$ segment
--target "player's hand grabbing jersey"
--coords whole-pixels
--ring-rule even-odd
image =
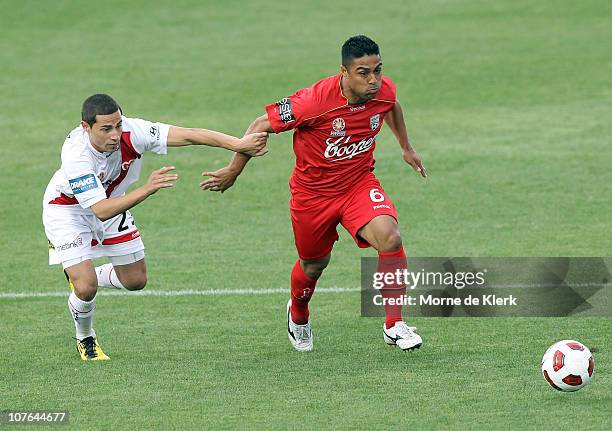
[[[306,190],[329,196],[341,194],[352,187],[366,174],[374,169],[373,151],[385,114],[391,110],[396,102],[396,86],[388,77],[383,77],[382,85],[376,98],[361,104],[349,105],[347,99],[343,96],[340,85],[340,74],[319,81],[309,88],[301,89],[292,95],[266,107],[268,118],[272,128],[277,133],[294,129],[293,144],[296,160],[294,171],[290,183],[293,190]]]
[[[162,123],[154,123],[140,119],[122,117],[123,130],[119,149],[111,153],[101,153],[91,146],[87,132],[80,126],[71,131],[63,145],[61,155],[62,166],[54,175],[48,185],[44,197],[44,204],[65,205],[74,210],[80,209],[84,212],[91,213],[90,207],[103,199],[121,196],[126,192],[129,186],[138,180],[142,163],[142,155],[146,150],[159,154],[167,154],[167,137],[170,126]]]

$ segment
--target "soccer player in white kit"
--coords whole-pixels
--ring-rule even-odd
[[[206,145],[219,147],[253,156],[266,154],[267,133],[248,134],[242,139],[205,129],[185,128],[133,118],[124,117],[118,104],[107,94],[95,94],[83,102],[81,124],[70,132],[63,145],[61,155],[61,168],[54,174],[45,191],[43,202],[43,221],[50,248],[50,264],[62,264],[72,288],[67,304],[75,323],[77,348],[83,360],[110,360],[99,346],[93,326],[97,287],[124,288],[128,290],[144,289],[147,281],[144,245],[129,209],[163,188],[169,188],[178,177],[173,171],[175,167],[165,167],[152,172],[146,184],[127,193],[128,187],[139,179],[143,154],[147,151],[166,155],[167,148],[191,145]],[[108,256],[111,262],[95,268],[91,259],[103,256]]]

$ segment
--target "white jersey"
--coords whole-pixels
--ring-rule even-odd
[[[61,167],[53,176],[46,189],[43,204],[62,205],[69,206],[74,211],[79,210],[92,215],[91,206],[106,198],[118,197],[124,195],[130,185],[138,180],[142,164],[142,155],[146,150],[159,154],[167,154],[167,138],[170,126],[162,123],[154,123],[140,119],[122,117],[122,132],[119,149],[109,153],[101,153],[91,145],[88,133],[80,126],[72,130],[64,142],[61,153]]]

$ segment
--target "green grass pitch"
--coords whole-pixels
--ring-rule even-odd
[[[46,266],[46,241],[41,221],[41,197],[58,162],[63,136],[77,124],[82,100],[97,91],[114,95],[128,115],[180,125],[205,127],[240,135],[265,105],[338,70],[340,44],[352,34],[366,33],[380,44],[385,71],[397,84],[412,142],[423,158],[430,177],[424,181],[402,162],[397,144],[386,127],[378,138],[376,174],[398,208],[406,251],[413,256],[609,256],[612,249],[612,123],[612,7],[608,1],[473,1],[289,2],[115,1],[93,2],[4,1],[0,18],[0,128],[2,135],[0,222],[2,236],[0,292],[68,292],[59,268]],[[286,338],[284,312],[295,254],[288,210],[288,180],[293,162],[290,133],[270,138],[270,155],[251,162],[232,190],[220,195],[199,191],[200,172],[222,167],[231,155],[221,150],[200,148],[172,149],[167,157],[146,156],[143,174],[164,165],[176,165],[181,178],[174,190],[164,190],[132,210],[146,243],[150,290],[162,291],[287,288],[287,294],[196,296],[99,296],[95,326],[103,348],[114,359],[107,363],[82,363],[77,355],[65,297],[0,298],[0,410],[69,410],[69,429],[573,429],[612,429],[611,318],[411,318],[425,340],[422,350],[407,354],[383,344],[379,318],[359,318],[359,293],[318,293],[311,302],[316,345],[313,354],[294,353]],[[576,338],[595,350],[596,376],[588,387],[570,395],[551,390],[542,378],[538,363],[547,346],[563,338]],[[359,283],[359,257],[376,255],[373,251],[357,249],[344,230],[319,287],[356,287]]]

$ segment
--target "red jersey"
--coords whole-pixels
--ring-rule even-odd
[[[381,88],[375,98],[364,103],[349,105],[341,90],[340,81],[341,75],[339,74],[319,81],[309,88],[299,90],[294,94],[275,103],[265,106],[269,121],[275,134],[295,128],[293,139],[293,148],[297,159],[290,183],[292,190],[306,190],[329,196],[341,194],[351,188],[366,174],[374,169],[375,161],[373,155],[377,135],[381,128],[385,114],[393,108],[396,102],[396,86],[388,77],[383,76]]]

